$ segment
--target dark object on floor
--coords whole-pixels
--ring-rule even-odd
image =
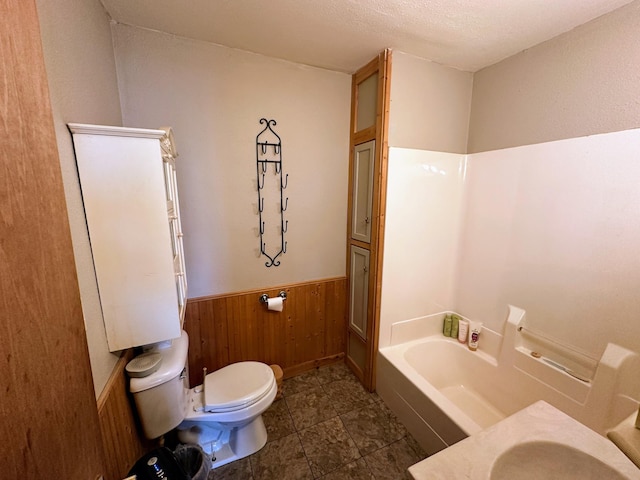
[[[160,480],[164,479],[171,480],[190,480],[172,452],[164,447],[153,450],[140,458],[128,474],[130,476],[136,475],[138,480]]]
[[[174,451],[174,456],[182,468],[191,480],[206,480],[211,469],[212,463],[210,458],[202,449],[199,445],[181,444]]]

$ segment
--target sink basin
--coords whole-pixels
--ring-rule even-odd
[[[589,480],[590,479],[624,480],[628,478],[622,475],[611,466],[588,454],[569,445],[548,441],[534,441],[516,445],[508,449],[499,455],[492,467],[490,474],[490,480],[539,480],[553,478]]]
[[[488,428],[470,436],[410,467],[409,474],[416,480],[573,480],[640,480],[640,471],[612,442],[545,402],[539,401]]]

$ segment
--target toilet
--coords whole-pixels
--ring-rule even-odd
[[[267,433],[261,414],[272,404],[277,393],[277,383],[272,369],[264,363],[251,361],[237,362],[206,375],[203,384],[190,389],[188,382],[187,356],[188,352],[188,335],[183,331],[179,338],[153,346],[142,355],[133,359],[126,367],[130,377],[130,386],[145,435],[149,439],[156,438],[176,428],[179,440],[185,443],[198,444],[212,457],[213,469],[255,453],[267,443]]]

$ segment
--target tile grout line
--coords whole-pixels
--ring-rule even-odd
[[[353,381],[351,377],[348,378],[341,374],[329,376],[330,381],[321,383],[317,368],[310,377],[310,382],[305,382],[304,388],[289,395],[282,395],[285,407],[293,428],[293,433],[295,433],[311,474],[314,479],[321,479],[347,465],[363,459],[366,470],[371,477],[375,478],[370,465],[355,441],[352,434],[347,428],[342,417],[359,409],[354,408],[345,412],[339,413],[335,407],[336,403],[330,396],[330,385],[338,381]],[[306,450],[304,446],[300,432],[312,427],[333,419],[338,418],[349,439],[355,446],[359,455],[356,459],[340,465],[331,471],[323,473],[320,477],[316,477],[313,470]],[[289,402],[286,400],[293,395],[303,393],[318,387],[319,386],[323,395],[327,396],[330,401],[331,407],[336,411],[336,415],[300,429],[296,423]],[[404,440],[409,448],[418,458],[421,454],[415,450],[413,446],[407,439],[409,433],[404,424],[405,433],[402,437],[387,444],[379,447],[366,455],[371,455],[381,450]],[[374,393],[367,391],[369,406],[374,406],[382,410],[383,400],[378,396],[374,396]],[[391,416],[388,411],[384,413],[388,421],[391,421]],[[255,473],[253,470],[253,466],[250,462],[251,473],[255,479]]]
[[[300,432],[292,418],[292,421],[294,428],[299,440],[310,470],[315,480],[316,479],[320,479],[338,470],[349,463],[345,464],[341,464],[329,472],[325,472],[322,476],[316,478],[303,443],[300,437]],[[349,437],[356,447],[360,456],[355,461],[363,457],[361,452],[341,418],[336,409],[336,415],[327,419],[326,419],[304,428],[303,430],[333,419],[337,417]],[[338,380],[332,380],[321,384],[318,378],[317,371],[315,371],[314,377],[323,393],[331,400],[329,393],[324,387],[332,383]],[[288,403],[285,401],[289,414],[293,417],[291,414]],[[302,393],[305,391],[310,390],[315,387],[310,387],[298,393]],[[371,475],[373,475],[370,471],[367,463],[367,469]]]
[[[311,467],[311,463],[309,459],[308,455],[305,449],[300,436],[299,430],[294,420],[288,403],[283,393],[283,399],[292,423],[294,431],[297,437],[299,443],[302,449],[308,467],[311,474],[314,479],[316,478]],[[314,375],[315,378],[318,375]],[[301,391],[296,393],[302,393]],[[311,388],[307,389],[308,390]]]
[[[341,416],[349,413],[354,410],[349,410],[348,412],[344,412],[337,415],[344,429],[348,436],[356,447],[360,456],[352,462],[348,462],[351,463],[358,461],[356,460],[362,459],[365,463],[368,472],[371,476],[375,478],[362,452],[353,438],[351,433],[346,426]],[[324,385],[328,385],[338,380],[336,380],[331,382],[328,382]],[[348,463],[338,467],[336,470],[348,464]],[[326,394],[328,394],[325,389]],[[366,393],[369,394],[369,392]]]

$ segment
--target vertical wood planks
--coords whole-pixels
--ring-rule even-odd
[[[190,337],[190,381],[192,386],[202,383],[202,367],[206,366],[210,372],[237,361],[256,360],[270,364],[277,363],[287,373],[304,371],[325,362],[334,361],[344,355],[346,334],[346,278],[342,277],[313,282],[205,298],[188,300],[185,321],[185,329]],[[282,289],[288,294],[282,312],[269,311],[258,299],[263,292],[272,297],[277,296]]]
[[[102,434],[106,463],[106,470],[105,480],[118,480],[125,477],[138,458],[153,446],[151,441],[145,440],[136,419],[131,397],[128,391],[128,383],[124,369],[128,360],[133,357],[130,349],[117,363],[103,391],[98,400],[98,413]]]

